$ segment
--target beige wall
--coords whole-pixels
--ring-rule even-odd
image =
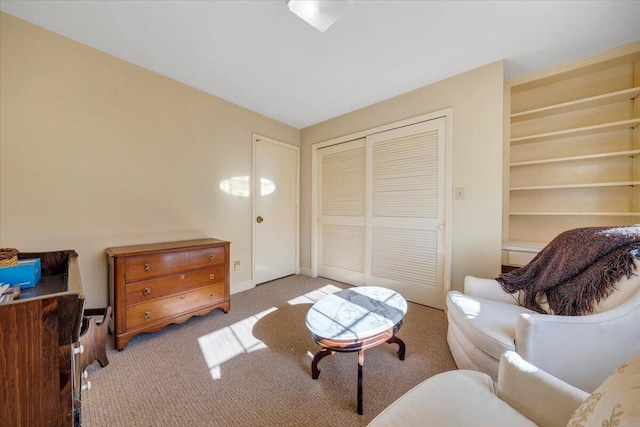
[[[311,192],[311,148],[313,144],[412,117],[452,107],[453,111],[453,133],[452,188],[465,187],[465,200],[453,200],[451,229],[452,237],[452,288],[461,290],[465,274],[470,274],[482,277],[495,277],[500,271],[501,253],[503,126],[503,62],[499,61],[330,120],[301,130],[301,268],[311,268],[311,221],[310,214]]]
[[[251,175],[252,131],[299,146],[300,131],[296,129],[15,18],[2,12],[0,23],[0,247],[15,247],[24,251],[42,251],[72,248],[78,251],[81,271],[88,307],[105,307],[108,301],[105,247],[206,237],[215,237],[231,241],[232,260],[242,260],[243,269],[231,275],[232,287],[251,280],[251,200],[229,195],[219,190],[219,182],[230,177]]]
[[[78,251],[88,307],[104,307],[107,303],[105,248],[111,246],[206,237],[215,237],[232,241],[232,260],[242,260],[243,270],[232,273],[231,282],[238,289],[251,280],[251,202],[220,191],[219,182],[229,177],[251,175],[251,132],[255,132],[301,147],[301,267],[310,268],[311,144],[453,106],[453,187],[465,187],[466,199],[452,201],[452,286],[460,290],[465,273],[491,278],[499,272],[501,239],[503,62],[497,62],[319,124],[301,131],[25,22],[1,12],[0,37],[0,247],[16,247],[24,251],[41,251],[72,248]]]

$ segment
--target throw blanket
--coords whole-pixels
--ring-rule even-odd
[[[538,293],[545,293],[550,307],[557,315],[578,315],[592,313],[594,304],[614,291],[615,284],[623,275],[629,278],[635,268],[633,261],[635,256],[640,258],[640,225],[619,227],[591,227],[574,229],[562,233],[552,240],[529,264],[510,273],[502,274],[496,279],[505,291],[512,294],[522,290],[524,294],[522,305],[537,312],[545,313],[536,300]]]

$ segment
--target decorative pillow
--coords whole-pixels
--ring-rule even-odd
[[[619,366],[610,377],[608,377],[577,409],[566,427],[640,427],[640,353]]]

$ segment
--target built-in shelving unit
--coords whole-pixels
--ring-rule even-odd
[[[505,193],[503,265],[524,265],[557,234],[572,228],[601,225],[621,226],[640,222],[640,41],[616,49],[506,82],[505,89]]]

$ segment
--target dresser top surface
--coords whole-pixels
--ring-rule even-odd
[[[228,244],[230,242],[213,238],[205,238],[207,239],[202,239],[179,241],[174,241],[157,243],[134,245],[107,248],[106,253],[110,256],[114,257],[131,255],[168,250],[192,249],[196,249],[200,247],[223,246]]]

